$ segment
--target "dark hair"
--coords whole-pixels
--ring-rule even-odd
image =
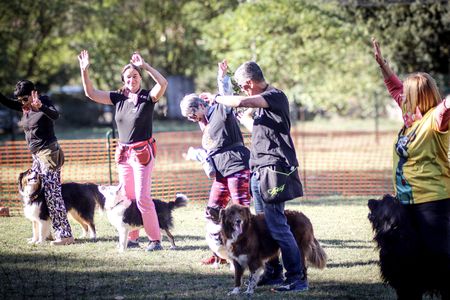
[[[23,96],[30,96],[32,91],[35,90],[35,86],[34,85],[31,81],[27,80],[21,80],[15,85],[14,96],[15,98]]]
[[[248,61],[239,66],[235,72],[235,77],[238,77],[247,80],[252,80],[258,82],[266,81],[265,80],[263,73],[260,67],[256,62],[252,61]]]

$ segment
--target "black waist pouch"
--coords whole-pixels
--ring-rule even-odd
[[[265,203],[279,203],[291,200],[303,196],[303,189],[298,172],[297,167],[293,166],[281,166],[272,165],[263,167],[258,170],[260,183],[260,192]]]

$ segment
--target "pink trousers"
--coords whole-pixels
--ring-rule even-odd
[[[153,153],[150,146],[151,160],[146,166],[139,163],[134,156],[134,150],[130,148],[123,152],[124,157],[118,165],[119,182],[124,186],[127,198],[131,200],[136,200],[138,208],[142,215],[143,221],[144,229],[150,241],[161,240],[160,228],[154,203],[151,196],[151,182],[152,184],[151,174],[155,163]],[[134,230],[129,233],[128,239],[136,240],[139,236],[139,230]]]

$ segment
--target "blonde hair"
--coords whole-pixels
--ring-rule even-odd
[[[441,97],[435,81],[429,74],[422,72],[418,72],[410,75],[406,78],[403,84],[403,93],[405,97],[405,101],[404,103],[406,112],[415,113],[417,107],[418,107],[423,116],[430,108],[437,106],[441,99]]]

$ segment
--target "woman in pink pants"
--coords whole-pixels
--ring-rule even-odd
[[[153,112],[155,104],[165,92],[167,85],[167,81],[159,72],[144,61],[140,54],[134,53],[131,58],[130,63],[124,67],[121,74],[123,86],[118,92],[103,91],[94,89],[88,73],[89,61],[88,51],[83,50],[78,57],[80,66],[83,85],[86,96],[95,102],[115,106],[115,120],[117,124],[119,136],[119,141],[116,151],[115,159],[118,165],[119,181],[124,187],[127,198],[136,200],[143,219],[144,228],[150,242],[146,250],[150,251],[163,249],[160,243],[161,237],[157,215],[151,195],[151,174],[153,170],[156,146],[152,133]],[[145,90],[141,88],[141,69],[144,69],[157,84],[150,90]],[[129,233],[128,247],[138,246],[139,231],[135,230]]]

